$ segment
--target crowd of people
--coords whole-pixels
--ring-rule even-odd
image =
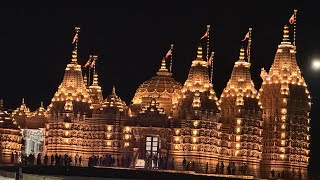
[[[77,154],[73,157],[67,154],[61,155],[53,154],[49,157],[46,153],[42,158],[42,154],[40,152],[36,157],[34,153],[28,155],[22,154],[21,157],[21,163],[33,165],[35,164],[38,165],[63,166],[82,166],[82,157]],[[123,167],[128,168],[134,166],[129,166],[135,161],[130,155],[126,155],[121,157],[113,157],[110,153],[102,156],[97,156],[93,155],[89,157],[88,162],[88,167],[98,166],[115,167]],[[171,161],[168,161],[167,157],[149,156],[145,160],[145,169],[169,169],[173,170],[176,168],[174,167],[175,161],[173,157]],[[226,168],[225,172],[225,166],[223,162],[218,162],[216,165],[215,172],[213,173],[219,174],[223,174],[236,175],[236,166],[234,162],[230,162]],[[189,161],[184,157],[182,162],[182,166],[183,170],[188,171],[196,171],[196,165],[195,161]],[[243,163],[239,168],[239,174],[244,175],[248,175],[248,168],[247,164]],[[18,153],[11,153],[11,162],[15,163],[19,162],[18,157]],[[208,173],[209,167],[208,161],[205,166],[205,173]]]
[[[130,167],[130,165],[132,161],[131,157],[128,155],[122,156],[120,159],[119,157],[115,158],[110,154],[107,154],[102,156],[98,156],[92,155],[90,158],[89,156],[88,167],[99,166],[116,167],[126,167],[126,168]]]
[[[68,155],[69,154],[59,155],[57,154],[53,155],[53,153],[50,157],[46,154],[42,159],[42,155],[43,154],[39,153],[36,158],[34,153],[32,153],[28,155],[22,154],[21,157],[21,163],[26,164],[34,165],[34,164],[38,165],[65,166],[70,166],[72,165],[73,157]],[[82,160],[82,156],[79,156],[77,153],[76,156],[74,158],[74,166],[81,166]]]
[[[145,160],[145,169],[174,169],[174,157],[172,160],[170,164],[169,163],[167,157],[159,157],[159,158],[156,156],[148,156]]]

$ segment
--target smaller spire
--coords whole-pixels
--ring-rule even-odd
[[[284,32],[283,37],[283,42],[288,42],[289,40],[289,29],[288,25],[285,25],[284,27],[283,34]]]
[[[112,91],[111,95],[112,93],[112,95],[116,95],[116,91],[115,86],[113,86]]]
[[[75,31],[76,33],[74,39],[75,43],[74,50],[72,52],[72,63],[77,63],[77,52],[78,46],[77,48],[78,44],[78,36],[80,31],[80,27],[75,27]]]
[[[243,46],[240,50],[239,57],[239,61],[244,61],[245,58],[245,54]]]
[[[23,97],[22,100],[22,104],[25,104],[25,101]]]
[[[41,103],[40,107],[45,107],[43,105],[43,101],[41,101]]]
[[[3,110],[4,108],[3,103],[3,99],[0,99],[0,110]]]
[[[200,45],[198,46],[197,55],[197,59],[203,59],[203,57],[202,46]]]

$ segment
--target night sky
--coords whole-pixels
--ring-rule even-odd
[[[251,74],[257,89],[261,87],[260,68],[265,67],[268,71],[274,59],[277,46],[281,41],[283,26],[287,24],[294,8],[298,8],[297,25],[297,60],[312,96],[311,129],[311,165],[320,162],[320,139],[318,129],[319,125],[320,87],[320,73],[311,69],[311,61],[315,58],[320,58],[320,29],[319,14],[316,5],[311,2],[297,3],[293,1],[284,0],[267,3],[263,1],[243,1],[239,3],[216,3],[219,1],[179,1],[175,2],[150,0],[146,1],[113,1],[101,3],[91,1],[87,4],[71,1],[50,4],[28,1],[16,1],[0,2],[0,37],[1,67],[0,74],[1,80],[0,97],[4,99],[5,107],[9,109],[14,109],[20,104],[23,97],[32,111],[39,107],[41,100],[47,106],[62,80],[66,64],[71,61],[72,41],[74,34],[74,26],[80,26],[78,60],[79,64],[85,64],[90,54],[94,53],[98,55],[97,70],[104,97],[110,94],[112,86],[116,86],[117,94],[129,104],[139,84],[153,76],[160,67],[161,59],[170,47],[171,42],[175,44],[173,59],[173,68],[174,78],[183,84],[186,79],[191,62],[196,56],[196,48],[199,43],[206,44],[198,40],[206,31],[206,25],[211,23],[211,51],[215,51],[214,68],[214,88],[219,97],[228,80],[235,61],[238,60],[239,50],[243,44],[241,40],[248,30],[249,26],[253,27],[251,55]]]

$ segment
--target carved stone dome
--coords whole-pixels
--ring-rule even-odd
[[[143,107],[154,98],[158,103],[159,101],[160,106],[164,108],[166,112],[170,112],[173,105],[177,103],[180,97],[182,85],[172,77],[172,73],[168,72],[167,67],[166,69],[165,59],[163,59],[162,62],[161,67],[157,73],[157,75],[146,81],[142,83],[136,91],[136,92],[132,101],[134,106],[135,105],[140,105],[140,107]]]

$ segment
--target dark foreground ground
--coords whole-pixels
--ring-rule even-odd
[[[110,168],[90,167],[92,168],[84,167],[67,167],[45,166],[37,166],[23,165],[19,167],[21,167],[23,173],[32,174],[44,175],[57,176],[57,177],[62,176],[68,176],[87,177],[88,180],[92,177],[102,178],[121,179],[164,179],[162,180],[171,179],[201,179],[199,180],[206,179],[241,179],[238,177],[222,177],[202,175],[202,174],[185,173],[174,171],[149,171],[141,169],[126,169]],[[18,171],[19,166],[0,166],[0,170],[9,171],[11,172]],[[246,177],[250,179],[253,177]]]

